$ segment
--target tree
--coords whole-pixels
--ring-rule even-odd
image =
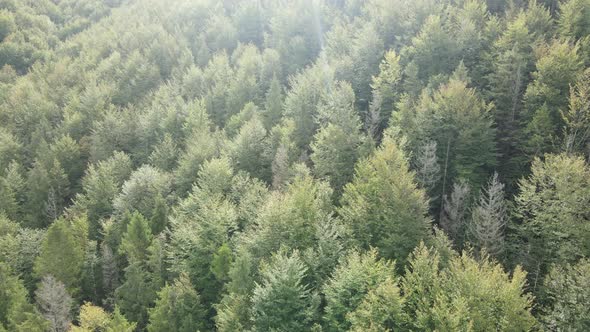
[[[318,121],[320,128],[310,146],[312,150],[311,158],[314,163],[314,172],[319,177],[329,181],[337,197],[339,197],[345,184],[349,182],[352,178],[355,162],[365,154],[367,140],[360,132],[361,124],[360,120],[354,109],[354,93],[350,85],[339,82],[330,95],[321,102],[318,111]]]
[[[108,159],[89,166],[82,180],[82,192],[76,196],[73,209],[85,211],[88,217],[90,238],[95,239],[99,237],[100,226],[99,223],[102,219],[110,216],[114,210],[113,201],[118,194],[123,184],[131,174],[132,170],[131,160],[129,156],[121,152],[115,152],[113,156]]]
[[[380,110],[378,120],[378,127],[380,131],[384,129],[387,121],[389,120],[397,102],[401,87],[402,69],[400,62],[400,57],[394,50],[390,50],[385,53],[384,58],[379,66],[379,74],[372,78],[371,88],[373,89],[373,102],[377,94],[380,98]]]
[[[121,244],[119,248],[120,253],[125,254],[128,260],[133,263],[145,262],[148,255],[148,247],[151,245],[153,237],[148,221],[139,213],[135,212],[131,217],[127,229],[122,238]]]
[[[574,86],[570,88],[569,108],[561,113],[565,124],[565,128],[564,139],[567,153],[580,152],[590,158],[590,69],[586,69]]]
[[[264,115],[264,121],[265,127],[268,131],[275,125],[279,123],[282,116],[283,101],[282,88],[280,82],[274,75],[269,88],[266,94],[265,106]]]
[[[72,306],[72,299],[66,290],[65,285],[51,276],[52,275],[48,275],[43,278],[39,287],[35,294],[37,303],[42,314],[51,323],[51,332],[65,332],[69,330],[71,318],[70,313]]]
[[[499,163],[498,161],[499,172],[506,181],[509,193],[515,190],[518,178],[525,172],[524,165],[526,159],[522,157],[523,149],[522,120],[524,111],[523,98],[528,84],[531,79],[531,73],[534,69],[533,46],[533,35],[527,26],[527,15],[521,14],[509,23],[501,37],[494,43],[494,52],[498,55],[492,66],[492,71],[489,75],[489,98],[493,100],[495,105],[493,111],[495,122],[497,126],[496,137],[498,143]]]
[[[429,249],[422,244],[414,252],[401,285],[407,314],[416,318],[411,325],[412,329],[423,330],[442,330],[446,329],[457,330],[529,330],[537,323],[531,313],[532,295],[523,292],[527,274],[518,266],[511,274],[506,273],[499,264],[490,261],[487,255],[478,261],[466,253],[452,257],[448,262],[442,263],[437,249]]]
[[[266,131],[262,122],[258,117],[254,117],[241,127],[239,132],[234,139],[229,148],[229,154],[236,169],[243,170],[249,173],[254,177],[270,182],[270,165],[271,161],[265,158],[266,142]]]
[[[117,307],[113,313],[105,312],[101,307],[95,306],[88,302],[86,302],[81,306],[78,321],[80,326],[72,326],[70,331],[75,332],[94,332],[98,331],[113,332],[133,332],[136,327],[136,323],[129,323],[119,312]]]
[[[419,102],[415,105],[408,99],[403,99],[398,106],[399,111],[392,117],[392,129],[407,137],[409,151],[416,151],[426,142],[432,141],[436,142],[437,150],[436,155],[441,164],[441,181],[436,191],[443,195],[447,194],[451,183],[455,182],[459,178],[464,178],[471,186],[479,186],[483,184],[497,163],[496,154],[495,132],[491,116],[492,104],[487,104],[480,98],[475,89],[468,88],[466,83],[452,78],[447,84],[443,84],[432,95],[426,92],[422,94]]]
[[[351,331],[360,331],[382,332],[403,329],[408,319],[403,310],[403,299],[400,293],[400,289],[396,283],[392,278],[388,278],[375,288],[370,290],[365,297],[362,303],[354,311],[347,314],[347,320],[351,322]]]
[[[443,208],[441,213],[440,222],[441,227],[458,248],[462,248],[465,241],[467,224],[466,220],[470,205],[469,199],[470,195],[470,186],[464,181],[461,180],[453,184],[453,189],[450,197],[444,196],[443,199]]]
[[[149,310],[149,323],[146,329],[151,332],[164,331],[185,332],[199,330],[204,328],[205,311],[201,303],[198,295],[186,274],[181,274],[172,285],[167,285],[158,292],[158,296],[154,308]]]
[[[549,152],[555,152],[561,140],[564,121],[560,112],[566,110],[569,87],[574,83],[583,70],[583,63],[579,53],[580,49],[579,45],[572,45],[567,42],[555,41],[540,50],[540,56],[536,64],[536,70],[533,74],[534,81],[527,87],[525,98],[526,115],[524,118],[528,139],[527,146],[529,154],[538,155]]]
[[[123,185],[121,193],[114,199],[114,205],[116,212],[122,214],[126,212],[132,212],[137,211],[148,219],[152,217],[152,213],[158,197],[164,198],[168,202],[173,201],[172,190],[172,184],[170,175],[148,165],[144,165],[132,173],[130,177]]]
[[[314,295],[304,284],[304,280],[307,269],[301,260],[296,250],[290,255],[280,252],[272,257],[271,261],[262,267],[261,274],[262,280],[261,284],[257,284],[253,291],[252,300],[252,308],[253,330],[258,331],[280,330],[289,331],[298,331],[309,330],[313,322],[317,305],[317,300]]]
[[[13,276],[10,270],[6,264],[2,262],[0,264],[0,282],[2,286],[0,289],[0,330],[7,331],[14,331],[23,332],[27,331],[36,332],[46,331],[49,327],[49,322],[47,322],[27,300],[27,292],[21,281],[17,277]]]
[[[589,27],[589,20],[590,4],[584,0],[568,0],[570,1],[559,2],[559,8],[560,14],[558,22],[558,30],[561,36],[576,39],[586,36],[590,32]]]
[[[353,251],[343,258],[326,284],[323,291],[326,301],[325,313],[323,317],[327,331],[336,331],[347,330],[351,327],[351,323],[363,324],[364,319],[361,312],[366,308],[363,302],[369,292],[373,291],[383,282],[394,275],[394,267],[391,262],[378,258],[377,251],[372,250],[365,253],[361,253]],[[352,319],[347,319],[347,313],[349,316]]]
[[[68,221],[64,219],[60,219],[52,224],[48,230],[41,246],[40,255],[36,258],[34,268],[35,274],[40,278],[50,276],[56,280],[64,284],[71,293],[76,294],[79,290],[81,273],[84,260],[85,247],[77,241],[74,232],[73,225]]]
[[[137,262],[132,262],[125,270],[124,278],[125,282],[115,290],[115,302],[127,319],[137,323],[138,328],[144,328],[148,322],[148,308],[150,308],[156,299],[156,294],[157,290],[151,282],[149,274],[141,264]]]
[[[427,199],[423,190],[418,189],[414,179],[414,175],[409,169],[409,164],[403,152],[392,138],[386,137],[383,141],[381,147],[375,151],[373,155],[359,163],[356,168],[353,181],[345,187],[341,202],[342,206],[339,212],[345,224],[353,230],[353,237],[362,248],[367,249],[371,246],[377,248],[383,257],[397,260],[399,266],[403,266],[407,256],[420,241],[430,237]]]
[[[544,314],[541,317],[546,327],[551,330],[584,330],[590,328],[590,315],[588,303],[590,303],[590,261],[587,259],[583,259],[573,265],[567,264],[553,266],[545,280],[545,287],[549,303],[542,309]]]
[[[415,163],[416,165],[416,180],[427,192],[432,203],[439,198],[437,196],[433,191],[435,189],[440,178],[440,167],[436,153],[437,149],[437,144],[435,141],[431,141],[424,144],[418,152]]]
[[[506,203],[504,199],[504,185],[499,181],[497,173],[494,173],[490,179],[487,188],[481,192],[478,204],[472,210],[472,219],[469,228],[471,238],[476,248],[483,249],[492,256],[499,259],[504,252],[506,247],[504,237],[504,232],[508,219]]]
[[[520,194],[515,198],[517,215],[521,222],[515,226],[518,235],[521,239],[517,254],[520,260],[530,273],[531,286],[534,291],[542,285],[543,278],[552,263],[564,263],[573,262],[582,257],[590,257],[590,233],[584,221],[589,219],[590,193],[590,169],[581,157],[562,155],[546,155],[544,161],[536,157],[531,167],[531,175],[520,182]]]

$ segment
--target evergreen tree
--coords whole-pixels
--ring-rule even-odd
[[[418,189],[404,153],[392,139],[386,137],[380,148],[376,150],[372,156],[357,165],[353,181],[345,187],[341,202],[343,207],[338,211],[343,219],[344,223],[352,229],[354,239],[362,248],[367,249],[371,246],[376,247],[382,256],[391,259],[396,259],[400,267],[410,252],[421,240],[429,238],[430,234],[429,225],[430,221],[427,215],[428,203],[423,190]]]
[[[470,187],[465,181],[460,181],[453,184],[453,189],[450,196],[451,197],[443,196],[443,208],[441,213],[440,222],[441,227],[458,248],[462,248],[465,241],[467,224],[467,213],[470,207],[469,205]]]
[[[373,103],[377,95],[381,98],[379,103],[381,112],[379,112],[377,123],[380,130],[383,130],[393,111],[398,100],[401,87],[402,69],[400,62],[400,56],[396,54],[394,50],[390,50],[385,53],[384,58],[379,66],[379,74],[372,78],[371,88],[373,89]]]
[[[11,331],[26,332],[24,331],[39,332],[49,330],[49,322],[42,318],[40,314],[35,310],[34,306],[29,303],[27,297],[27,292],[22,283],[18,278],[12,275],[10,270],[2,261],[0,264],[0,283],[3,287],[0,287],[0,330],[5,331]]]
[[[151,245],[153,237],[147,220],[142,215],[137,212],[135,212],[131,217],[125,233],[122,238],[121,244],[119,248],[120,253],[125,254],[130,262],[143,262],[147,259],[148,253],[148,247]]]
[[[588,160],[590,157],[590,74],[590,69],[586,69],[577,81],[575,86],[570,88],[569,107],[566,111],[562,111],[562,115],[565,125],[564,140],[566,151],[570,153],[575,152],[580,152],[584,154]]]
[[[54,278],[50,275],[44,276],[39,287],[35,294],[36,300],[40,310],[43,315],[50,323],[52,332],[67,332],[70,328],[71,316],[70,312],[72,308],[72,299],[66,289],[64,284]]]
[[[156,299],[156,294],[157,290],[151,282],[149,273],[144,269],[140,263],[134,262],[129,265],[125,270],[124,276],[125,282],[115,290],[115,302],[127,319],[136,323],[139,328],[144,328],[148,322],[148,308],[150,308]]]
[[[546,328],[553,330],[584,330],[590,328],[590,314],[588,304],[590,300],[590,278],[590,263],[587,259],[583,259],[573,265],[568,264],[553,266],[545,280],[545,285],[549,304],[543,310],[544,314],[542,318]]]
[[[495,173],[490,179],[487,187],[480,193],[480,197],[478,203],[472,210],[472,218],[469,231],[474,244],[477,248],[482,249],[494,257],[500,258],[505,250],[504,230],[508,220],[507,209],[504,197],[504,185],[499,182],[498,175],[499,174]]]
[[[155,307],[149,310],[149,323],[147,327],[147,331],[178,331],[182,332],[199,330],[204,328],[204,321],[205,311],[203,308],[198,295],[186,274],[182,274],[176,279],[172,285],[167,285],[158,292],[158,299],[156,300]]]
[[[323,317],[327,331],[336,331],[347,330],[351,327],[351,323],[356,324],[363,324],[366,317],[362,317],[362,311],[367,309],[363,301],[371,291],[375,291],[378,286],[392,276],[394,268],[392,263],[378,258],[376,250],[372,250],[366,253],[361,253],[354,251],[350,253],[342,260],[325,286],[323,291],[325,296],[326,302],[325,313]],[[346,318],[348,314],[350,319]]]
[[[572,262],[581,257],[590,256],[589,235],[588,229],[582,221],[587,220],[589,212],[589,206],[590,175],[588,166],[581,157],[562,155],[546,155],[545,160],[535,159],[531,167],[532,174],[520,182],[520,193],[516,198],[516,211],[521,223],[514,227],[522,241],[516,254],[530,273],[531,285],[533,290],[541,287],[543,278],[552,263],[563,263]]]
[[[304,284],[304,280],[307,269],[300,259],[297,250],[289,256],[283,253],[279,253],[272,257],[271,261],[262,267],[261,275],[262,283],[255,286],[252,297],[252,308],[253,330],[258,331],[280,330],[291,331],[298,331],[309,330],[312,325],[317,303],[315,296]]]
[[[84,259],[85,248],[77,241],[72,224],[66,220],[60,219],[52,224],[49,228],[41,246],[40,255],[36,258],[34,268],[35,274],[40,278],[47,276],[51,276],[66,286],[69,292],[75,294],[79,291],[81,275]]]

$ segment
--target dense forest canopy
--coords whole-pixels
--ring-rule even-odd
[[[111,332],[140,331],[590,331],[590,0],[0,0],[0,331]]]

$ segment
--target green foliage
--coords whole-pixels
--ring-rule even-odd
[[[545,160],[535,159],[531,168],[532,173],[529,177],[522,180],[520,184],[520,193],[516,198],[517,212],[521,222],[517,226],[517,234],[523,239],[516,254],[530,273],[533,286],[542,284],[542,278],[548,271],[550,264],[559,263],[573,262],[582,257],[590,256],[589,238],[590,234],[587,223],[582,222],[588,218],[589,207],[590,169],[581,157],[562,155],[546,155]]]
[[[28,301],[27,296],[27,292],[22,283],[17,277],[13,275],[10,269],[2,262],[0,264],[0,279],[2,286],[0,289],[0,330],[13,331],[27,331],[36,332],[45,331],[49,326],[49,322],[42,318],[35,308]]]
[[[545,313],[542,319],[547,328],[553,330],[584,330],[588,328],[590,324],[590,318],[587,304],[589,300],[590,266],[588,259],[583,259],[573,265],[568,264],[553,266],[545,280],[545,284],[547,295],[550,301],[548,306],[542,309]]]
[[[144,328],[148,322],[148,310],[153,304],[156,299],[156,294],[157,290],[151,281],[149,273],[144,269],[140,263],[134,262],[127,267],[124,274],[125,282],[115,290],[115,302],[127,320],[137,323],[138,327]]]
[[[378,285],[392,277],[394,272],[394,267],[390,262],[378,259],[376,250],[372,250],[364,254],[354,251],[347,255],[341,262],[326,285],[323,291],[326,301],[325,313],[323,318],[327,331],[334,331],[346,330],[352,327],[371,327],[363,324],[367,324],[367,314],[372,314],[371,310],[378,310],[378,308],[370,308],[371,302],[378,299],[368,299],[376,294],[368,295],[367,302],[363,302],[369,292],[376,289]],[[395,302],[387,305],[395,306]]]
[[[298,331],[309,330],[313,321],[317,304],[317,300],[315,296],[303,283],[307,269],[301,260],[296,250],[290,256],[280,252],[273,256],[271,261],[262,266],[262,283],[257,285],[253,291],[252,300],[253,331],[281,330],[288,331]]]
[[[80,308],[80,312],[78,320],[79,322],[79,326],[72,326],[70,331],[77,332],[91,332],[98,331],[113,332],[117,331],[128,332],[132,332],[135,328],[137,324],[127,322],[125,318],[119,312],[117,307],[113,313],[105,312],[101,307],[95,306],[88,302],[85,302]]]
[[[64,219],[61,219],[54,222],[48,229],[45,238],[42,243],[40,254],[35,260],[34,269],[36,275],[40,278],[46,276],[52,276],[65,285],[71,293],[75,293],[79,290],[81,273],[84,260],[85,246],[77,240],[77,236],[85,238],[88,234],[76,234],[73,223]]]
[[[182,274],[176,279],[172,285],[167,285],[158,292],[158,296],[154,308],[149,310],[149,323],[147,327],[147,331],[174,331],[185,332],[199,330],[204,328],[204,317],[205,313],[197,293],[190,282],[190,280],[186,274]]]
[[[357,165],[353,181],[345,187],[341,202],[342,206],[339,212],[345,224],[352,229],[354,239],[364,250],[374,245],[383,257],[397,260],[400,267],[404,264],[406,257],[421,240],[428,239],[430,235],[429,226],[430,220],[427,215],[428,205],[424,191],[417,188],[414,178],[414,174],[409,169],[408,162],[403,152],[392,138],[386,137],[381,146],[367,159],[363,160]]]
[[[124,254],[131,263],[136,263],[143,262],[147,259],[148,253],[148,247],[151,245],[153,237],[148,221],[139,213],[135,212],[131,217],[127,227],[127,229],[122,238],[121,244],[119,248],[120,253]]]
[[[590,59],[590,2],[586,0],[317,0],[269,1],[157,0],[0,0],[0,294],[0,331],[161,331],[166,330],[273,331],[392,331],[584,330],[588,305],[583,276],[590,253],[588,164],[590,135],[587,88]],[[47,321],[26,300],[33,297]]]

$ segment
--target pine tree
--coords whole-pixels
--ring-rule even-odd
[[[150,281],[149,273],[142,267],[140,263],[135,262],[126,267],[124,276],[125,282],[115,290],[115,302],[127,319],[137,323],[138,328],[144,328],[148,321],[148,308],[150,308],[156,299],[156,294],[157,290]]]
[[[576,258],[590,255],[590,234],[584,224],[579,221],[587,219],[590,212],[590,169],[581,157],[562,155],[546,155],[543,161],[537,158],[533,162],[531,169],[531,175],[520,182],[520,194],[515,198],[517,215],[520,221],[515,227],[516,234],[523,240],[521,245],[517,248],[518,259],[529,272],[530,284],[533,290],[541,287],[544,276],[552,263],[561,263],[574,262]]]
[[[384,58],[379,66],[379,74],[372,78],[371,88],[373,89],[373,102],[375,102],[377,97],[379,100],[380,110],[378,120],[378,127],[381,132],[384,129],[393,111],[398,100],[398,96],[400,93],[402,73],[402,68],[400,64],[400,57],[394,50],[390,50],[385,53]]]
[[[361,332],[362,331],[381,332],[398,330],[404,327],[408,318],[403,311],[403,299],[400,293],[400,289],[396,283],[392,278],[388,278],[375,288],[370,290],[365,297],[362,303],[354,311],[347,314],[347,320],[351,322],[351,331]]]
[[[34,268],[35,274],[40,278],[47,276],[51,276],[60,282],[66,285],[69,292],[76,294],[79,289],[80,284],[80,280],[84,259],[85,248],[77,241],[74,235],[72,225],[64,219],[60,219],[52,224],[48,230],[41,246],[40,255],[36,258]]]
[[[345,187],[341,202],[342,207],[339,211],[346,225],[352,229],[354,238],[362,248],[367,249],[372,246],[378,249],[382,256],[391,259],[396,259],[401,267],[410,251],[422,240],[430,237],[429,225],[430,221],[427,215],[428,204],[424,191],[417,188],[414,178],[414,174],[409,170],[409,164],[403,152],[392,138],[385,137],[380,148],[376,150],[372,156],[357,165],[353,181]]]
[[[265,127],[268,131],[275,125],[279,123],[282,116],[283,99],[282,92],[282,88],[280,82],[274,75],[269,88],[266,94],[265,106],[264,115],[264,121]]]
[[[44,319],[27,300],[27,292],[21,281],[16,277],[12,275],[10,269],[2,262],[0,265],[0,283],[3,287],[0,287],[0,330],[4,331],[31,332],[36,332],[47,331],[49,328],[49,322]]]
[[[167,285],[158,292],[158,297],[153,308],[149,310],[149,323],[146,329],[151,332],[165,331],[178,332],[186,332],[199,330],[204,328],[205,311],[201,303],[198,295],[186,274],[181,274],[172,285]]]
[[[148,247],[151,245],[153,237],[150,227],[147,220],[142,215],[137,212],[135,212],[131,217],[125,233],[122,238],[121,244],[119,248],[119,253],[126,255],[129,261],[138,263],[143,262],[148,258]]]
[[[466,221],[469,208],[470,186],[464,181],[459,181],[453,184],[453,189],[450,198],[445,195],[443,198],[443,207],[440,219],[440,226],[454,243],[456,247],[461,248],[465,241],[467,221]]]
[[[590,69],[586,69],[577,81],[575,86],[570,88],[569,107],[566,111],[562,111],[562,115],[565,125],[565,129],[564,138],[565,148],[568,153],[581,152],[590,160]]]
[[[542,309],[544,314],[541,317],[546,328],[552,330],[585,330],[590,328],[590,313],[588,305],[590,298],[590,262],[587,258],[581,260],[574,265],[566,264],[553,266],[550,271],[545,281],[546,292],[550,302]]]
[[[66,290],[65,285],[51,276],[52,275],[48,275],[43,278],[39,287],[35,294],[36,300],[40,310],[43,315],[51,324],[51,332],[65,332],[69,330],[71,318],[70,313],[72,306],[72,299]]]
[[[437,196],[433,191],[440,179],[440,167],[436,153],[437,149],[437,143],[434,141],[430,141],[423,145],[418,152],[415,163],[416,165],[416,177],[417,181],[429,194],[432,203],[439,198]]]
[[[508,220],[506,203],[504,197],[504,185],[499,181],[497,172],[490,179],[487,187],[480,193],[480,197],[478,203],[472,210],[472,219],[469,226],[470,236],[475,246],[480,249],[483,249],[492,256],[500,259],[506,248],[504,232]]]
[[[309,330],[312,324],[317,304],[315,297],[305,285],[304,280],[307,269],[301,261],[297,250],[289,256],[283,253],[276,254],[268,264],[264,266],[261,272],[262,278],[261,284],[257,284],[252,294],[252,308],[253,330],[258,331],[280,330],[289,331],[298,331]]]

